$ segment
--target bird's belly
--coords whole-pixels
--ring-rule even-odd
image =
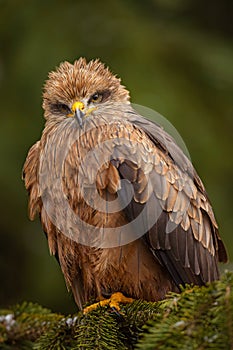
[[[119,291],[126,295],[136,299],[142,299],[150,301],[162,300],[169,291],[174,290],[174,286],[167,272],[157,261],[153,254],[148,249],[142,239],[136,241],[125,246],[102,250],[95,269],[94,275],[96,276],[95,281],[102,296],[106,297],[110,294]]]

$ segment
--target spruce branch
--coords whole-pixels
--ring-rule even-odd
[[[172,349],[195,350],[215,349],[222,350],[233,349],[233,272],[225,272],[220,280],[203,287],[187,286],[183,288],[180,294],[170,293],[165,300],[156,303],[137,300],[121,307],[121,312],[116,312],[107,306],[98,308],[84,316],[81,312],[66,316],[54,313],[47,309],[37,304],[25,302],[19,305],[12,306],[9,310],[0,310],[0,348],[4,350],[13,349],[25,350],[30,349],[42,350],[97,349],[105,350],[150,349],[167,350]]]

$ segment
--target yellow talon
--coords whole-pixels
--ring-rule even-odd
[[[129,298],[124,296],[121,292],[115,292],[117,293],[113,293],[109,299],[105,299],[84,308],[83,313],[86,314],[91,311],[95,310],[97,307],[109,305],[111,308],[115,308],[118,311],[120,311],[120,303],[127,304],[127,303],[131,303],[135,300],[133,298]]]

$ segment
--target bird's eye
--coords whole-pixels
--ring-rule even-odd
[[[55,103],[57,104],[53,104],[51,110],[52,108],[52,112],[55,114],[66,114],[71,113],[71,109],[66,104],[60,103]]]
[[[102,100],[103,95],[100,93],[97,92],[93,94],[89,100],[89,104],[91,102],[97,103],[95,102],[101,102]]]

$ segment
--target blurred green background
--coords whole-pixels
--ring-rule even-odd
[[[38,302],[56,311],[68,313],[76,310],[71,295],[67,293],[61,272],[55,259],[49,256],[46,238],[43,234],[38,220],[32,223],[27,219],[27,196],[21,177],[21,171],[28,149],[40,136],[44,121],[42,116],[41,101],[41,89],[48,72],[64,60],[72,61],[82,55],[89,59],[98,57],[120,76],[130,91],[133,102],[155,109],[167,118],[176,128],[182,136],[189,150],[193,163],[204,182],[212,202],[222,235],[232,262],[233,258],[232,229],[233,225],[232,203],[233,187],[233,150],[232,146],[233,116],[233,41],[233,2],[225,0],[161,0],[63,1],[43,0],[39,1],[19,0],[0,1],[0,86],[1,90],[0,143],[1,170],[0,175],[1,196],[0,207],[1,218],[0,223],[0,307],[25,300]]]

